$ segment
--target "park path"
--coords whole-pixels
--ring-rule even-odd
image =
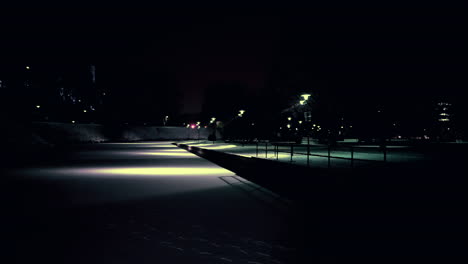
[[[261,196],[255,185],[227,170],[167,142],[139,142],[135,143],[113,143],[82,146],[71,150],[57,159],[19,169],[9,170],[7,174],[11,180],[2,200],[7,216],[2,219],[6,241],[10,241],[6,248],[16,264],[44,260],[57,263],[289,263],[294,256],[295,247],[291,239],[291,219],[263,191]]]

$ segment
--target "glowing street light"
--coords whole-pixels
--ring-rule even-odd
[[[300,123],[298,124],[302,124],[303,121],[301,120],[297,121]]]
[[[291,125],[289,124],[286,125],[288,126],[286,127],[291,128]]]
[[[302,94],[301,97],[303,97],[304,101],[307,101],[308,99],[311,95],[312,94]]]
[[[286,118],[290,121],[292,120],[292,117],[290,117]]]
[[[36,107],[38,110],[41,106],[40,105],[36,105]]]
[[[86,109],[82,111],[85,113],[88,111]]]
[[[28,70],[30,70],[30,66],[28,66],[24,67]]]

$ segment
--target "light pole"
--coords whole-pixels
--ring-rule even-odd
[[[210,123],[213,129],[213,134],[211,135],[213,143],[214,144],[216,140],[216,118],[214,117],[212,117],[210,121]]]
[[[302,99],[300,102],[301,105],[305,105],[308,101],[309,97],[310,99],[311,94],[310,94],[305,93],[301,94]],[[310,131],[306,130],[307,136],[307,143],[309,146],[310,142]],[[308,118],[310,118],[310,115],[307,115],[307,117],[304,110],[304,115],[305,121],[312,121]],[[302,123],[301,120],[300,123]],[[302,142],[302,137],[301,140]],[[307,126],[306,127],[307,129]]]

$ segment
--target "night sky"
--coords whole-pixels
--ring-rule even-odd
[[[241,83],[244,95],[253,97],[277,90],[292,94],[296,91],[311,89],[326,90],[349,108],[366,108],[368,102],[399,105],[414,110],[422,101],[459,100],[465,96],[466,82],[466,64],[464,30],[465,19],[461,10],[437,8],[427,9],[384,9],[266,8],[243,9],[239,8],[200,9],[166,8],[82,8],[52,9],[2,10],[0,21],[2,25],[0,47],[2,69],[15,65],[35,65],[39,67],[65,67],[82,64],[95,64],[97,68],[97,84],[109,91],[114,103],[136,115],[146,112],[157,103],[154,113],[164,111],[179,114],[195,114],[202,111],[207,88],[217,83]],[[225,90],[226,96],[236,91]]]

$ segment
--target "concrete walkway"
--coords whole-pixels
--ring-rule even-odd
[[[68,152],[59,159],[36,166],[6,171],[9,180],[8,191],[2,194],[8,217],[2,219],[7,239],[11,241],[9,251],[16,263],[26,263],[32,260],[62,263],[291,263],[296,249],[291,238],[290,219],[266,192],[260,192],[255,185],[227,170],[166,142],[142,142],[87,145]]]

